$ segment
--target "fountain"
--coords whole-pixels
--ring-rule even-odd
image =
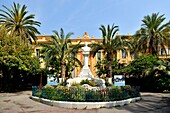
[[[100,87],[105,88],[106,87],[105,82],[105,81],[106,80],[102,79],[96,77],[96,79],[93,74],[92,74],[90,69],[88,65],[88,59],[89,53],[91,48],[89,46],[88,48],[87,42],[83,43],[86,45],[80,49],[84,50],[83,51],[84,61],[84,65],[80,73],[77,78],[71,78],[67,80],[67,86],[69,86],[70,87],[72,83],[79,83],[83,80],[89,79],[87,80],[92,80],[100,84]]]

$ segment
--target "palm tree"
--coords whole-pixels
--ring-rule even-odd
[[[48,62],[47,63],[52,61],[53,62],[55,61],[53,60],[58,60],[60,62],[61,68],[61,74],[64,81],[65,79],[65,71],[68,63],[69,66],[70,64],[70,63],[74,65],[72,65],[73,67],[76,63],[80,65],[81,66],[82,66],[80,61],[76,58],[75,54],[77,54],[80,47],[80,43],[79,43],[75,45],[72,44],[70,38],[71,34],[72,36],[73,34],[74,33],[70,32],[66,35],[66,38],[63,30],[61,27],[60,36],[59,33],[56,31],[52,31],[54,32],[54,36],[51,37],[53,38],[48,41],[53,45],[43,44],[42,45],[43,48],[42,51],[43,52],[45,56],[44,60]]]
[[[167,45],[168,40],[169,40],[167,36],[168,36],[170,26],[170,22],[168,22],[164,24],[163,23],[166,18],[164,17],[164,13],[163,15],[159,15],[159,13],[154,13],[150,16],[151,15],[144,16],[144,19],[142,20],[143,24],[140,26],[142,26],[140,30],[138,30],[136,34],[139,38],[139,39],[137,38],[138,45],[137,49],[142,48],[145,53],[149,53],[154,55],[158,55],[160,47],[164,49],[166,53],[165,46],[166,45]]]
[[[30,14],[32,15],[28,15],[28,11],[25,9],[27,8],[24,4],[22,7],[19,3],[17,4],[13,3],[12,9],[9,8],[3,5],[3,6],[5,9],[6,10],[1,10],[0,8],[0,23],[5,24],[8,31],[9,32],[16,32],[18,36],[19,35],[20,35],[24,41],[29,40],[31,43],[33,39],[35,41],[36,41],[36,37],[35,34],[40,34],[40,33],[35,26],[40,26],[41,23],[37,21],[34,20],[35,16],[36,15]]]
[[[131,44],[130,53],[132,58],[137,58],[140,54],[138,53],[145,53],[143,49],[143,47],[138,45],[138,41],[139,37],[135,34],[136,35],[133,35],[131,39],[129,41]],[[137,48],[138,48],[138,49],[137,50]]]
[[[107,26],[107,29],[104,25],[100,25],[102,26],[98,29],[101,30],[102,34],[102,39],[103,37],[102,43],[95,43],[91,45],[92,49],[91,55],[94,57],[99,50],[103,50],[105,55],[106,55],[106,59],[108,60],[109,76],[112,77],[112,60],[114,56],[116,59],[117,54],[117,50],[119,50],[124,49],[125,45],[125,43],[120,36],[117,36],[116,38],[116,33],[117,33],[119,29],[118,30],[118,26],[114,26],[114,23],[110,28],[110,25]]]

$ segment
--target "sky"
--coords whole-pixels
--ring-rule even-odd
[[[90,37],[93,36],[96,38],[101,38],[101,32],[98,28],[102,25],[106,25],[105,26],[114,24],[115,25],[119,26],[119,30],[118,34],[123,35],[131,34],[132,35],[139,29],[140,29],[142,22],[141,20],[147,15],[151,15],[153,13],[165,14],[166,19],[165,22],[168,22],[170,19],[170,0],[0,0],[0,9],[5,9],[1,6],[4,5],[10,8],[13,3],[13,2],[22,4],[27,6],[28,14],[35,14],[35,20],[41,22],[41,26],[37,27],[41,34],[42,35],[53,35],[53,30],[60,31],[61,28],[63,28],[66,35],[68,32],[72,32],[75,34],[70,38],[77,38],[78,36],[82,37],[85,31],[86,32],[87,32]]]

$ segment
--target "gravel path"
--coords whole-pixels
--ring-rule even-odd
[[[69,109],[68,109],[57,107],[47,105],[34,101],[28,97],[32,96],[31,95],[31,91],[22,91],[24,92],[10,93],[0,93],[0,113],[141,113],[145,112],[152,113],[170,113],[170,93],[142,93],[142,100],[125,106],[119,107],[108,108],[104,108],[88,110]]]

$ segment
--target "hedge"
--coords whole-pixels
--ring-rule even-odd
[[[115,86],[107,88],[102,89],[100,88],[97,90],[92,90],[86,89],[80,86],[70,87],[55,87],[55,88],[51,86],[46,86],[41,89],[38,88],[33,90],[32,95],[35,96],[42,98],[59,101],[64,101],[81,102],[103,102],[114,101],[126,99],[135,97],[139,97],[140,96],[140,92],[139,87],[123,86]]]

